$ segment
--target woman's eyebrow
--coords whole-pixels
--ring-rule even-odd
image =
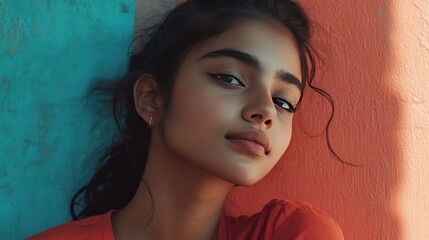
[[[303,86],[301,82],[297,77],[290,73],[282,69],[276,72],[276,77],[281,80],[287,83],[295,85],[300,91],[303,89]]]
[[[199,58],[200,59],[208,58],[225,57],[230,57],[240,61],[245,64],[249,65],[250,67],[254,68],[259,71],[261,70],[260,63],[256,56],[243,52],[242,51],[230,48],[223,48],[225,49],[216,50],[208,53]]]
[[[235,59],[261,72],[261,66],[260,62],[257,57],[248,53],[243,52],[239,50],[231,48],[223,48],[225,49],[216,50],[208,53],[200,57],[199,59],[211,58],[224,57],[230,57]],[[287,83],[295,85],[299,90],[302,90],[302,84],[298,78],[292,74],[282,69],[277,71],[275,76],[279,79]]]

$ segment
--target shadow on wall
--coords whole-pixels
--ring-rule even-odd
[[[398,132],[403,110],[397,96],[391,90],[389,82],[390,76],[388,61],[393,51],[389,45],[389,2],[384,0],[344,2],[332,0],[317,1],[301,0],[302,3],[315,23],[315,47],[324,58],[326,67],[319,72],[314,84],[326,90],[333,96],[336,107],[330,133],[333,147],[345,161],[362,166],[358,168],[346,166],[344,170],[341,165],[329,152],[323,135],[316,137],[310,137],[303,132],[315,135],[323,130],[329,115],[329,106],[325,100],[307,89],[301,110],[294,118],[294,135],[291,143],[283,158],[268,176],[259,183],[251,187],[238,187],[232,191],[227,202],[228,210],[235,215],[255,212],[268,200],[275,197],[296,200],[305,200],[326,211],[338,222],[347,240],[377,239],[401,240],[401,228],[393,199],[401,179],[402,152]]]

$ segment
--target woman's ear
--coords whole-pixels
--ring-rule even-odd
[[[152,118],[152,125],[155,125],[161,119],[162,113],[162,98],[159,86],[157,81],[154,76],[148,75],[142,75],[135,83],[133,89],[134,101],[136,110],[139,115],[144,119],[146,123],[149,123],[151,116]]]

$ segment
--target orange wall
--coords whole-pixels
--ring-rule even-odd
[[[319,1],[301,0],[318,26],[315,32],[318,47],[325,59],[327,65],[323,74],[319,74],[318,84],[333,94],[337,106],[331,134],[334,147],[346,161],[364,165],[359,168],[347,167],[343,170],[341,166],[328,152],[323,137],[311,138],[304,135],[302,129],[316,134],[323,126],[321,119],[327,119],[322,112],[327,108],[316,95],[307,95],[301,112],[296,115],[293,142],[281,161],[267,178],[251,188],[241,188],[231,193],[230,204],[232,212],[246,211],[253,212],[262,204],[272,197],[307,200],[330,213],[339,222],[347,239],[429,239],[429,88],[429,3],[425,0],[396,1],[390,0],[341,1],[327,0]]]
[[[329,107],[324,100],[307,90],[301,111],[295,117],[293,139],[287,152],[269,175],[256,185],[249,187],[237,187],[230,194],[226,206],[231,214],[252,213],[258,211],[271,198],[282,198],[308,201],[326,211],[337,220],[348,240],[377,239],[429,239],[429,145],[429,79],[429,5],[427,0],[411,0],[405,1],[383,0],[341,1],[333,0],[301,0],[312,18],[317,24],[315,30],[316,47],[325,59],[325,65],[319,72],[316,84],[330,92],[336,103],[335,117],[331,129],[332,144],[343,159],[349,162],[363,166],[358,168],[343,166],[329,154],[324,137],[308,137],[303,131],[316,134],[323,130]],[[171,5],[171,0],[162,1]]]

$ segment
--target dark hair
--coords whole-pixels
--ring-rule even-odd
[[[151,131],[145,122],[136,112],[133,95],[133,85],[140,76],[147,74],[156,78],[165,98],[166,108],[168,108],[176,74],[184,57],[195,44],[226,31],[237,21],[244,18],[267,18],[274,19],[280,22],[292,32],[298,44],[302,71],[302,82],[324,97],[334,106],[332,99],[326,92],[312,85],[315,74],[315,63],[314,52],[310,44],[310,22],[304,11],[297,3],[287,0],[190,0],[175,7],[160,24],[145,29],[144,34],[134,41],[135,47],[139,50],[131,56],[127,75],[107,89],[113,94],[113,113],[120,135],[107,150],[100,160],[97,170],[88,184],[79,190],[73,197],[70,206],[70,210],[74,220],[104,213],[112,209],[120,209],[129,203],[136,191],[142,178],[146,163],[151,135]],[[344,163],[333,151],[329,142],[328,128],[333,115],[332,111],[325,133],[330,149],[338,159]],[[84,204],[78,215],[75,208],[75,207]]]

